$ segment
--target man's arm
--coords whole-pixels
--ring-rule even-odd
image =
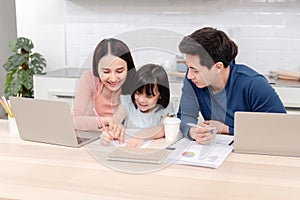
[[[191,83],[185,77],[182,90],[182,94],[180,102],[179,109],[177,115],[181,120],[180,129],[184,137],[186,137],[190,139],[192,139],[189,134],[190,127],[185,124],[188,123],[193,123],[197,124],[198,120],[199,114],[200,109],[197,97],[195,92],[191,85]]]

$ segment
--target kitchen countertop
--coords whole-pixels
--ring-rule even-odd
[[[46,72],[46,74],[38,75],[37,76],[53,77],[62,78],[80,78],[83,73],[88,70],[91,70],[88,68],[66,68],[59,69]]]
[[[276,87],[293,87],[300,88],[300,81],[291,80],[279,79],[268,78],[269,81],[271,85],[275,86]]]
[[[66,68],[68,67],[60,69],[51,71],[50,71],[45,74],[41,75],[36,75],[39,76],[51,77],[66,78],[80,78],[84,71],[91,70],[88,68]],[[270,84],[276,87],[293,87],[300,88],[300,81],[289,80],[279,79],[275,79],[266,77],[269,81]],[[172,71],[167,74],[169,74],[170,82],[179,82],[183,81],[184,77],[185,77],[185,73],[174,71]]]
[[[66,68],[68,67],[60,69],[50,71],[44,74],[38,75],[34,75],[37,76],[51,77],[60,78],[80,78],[83,73],[88,70],[90,70],[90,68]],[[176,71],[173,71],[168,73],[169,75],[170,82],[183,82],[183,78],[185,77],[185,73],[181,73]]]

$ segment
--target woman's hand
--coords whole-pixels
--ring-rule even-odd
[[[124,142],[125,128],[120,124],[116,122],[110,122],[108,126],[108,131],[112,134],[110,135],[114,138],[112,139],[118,139],[122,145]]]
[[[117,139],[119,140],[121,144],[124,143],[125,128],[119,123],[114,120],[114,118],[110,117],[101,117],[101,119],[103,122],[105,126],[106,127],[102,127],[102,124],[99,122],[102,128],[102,133],[100,137],[100,140],[101,144],[106,145],[108,145],[112,140]]]
[[[100,143],[105,146],[109,145],[111,143],[113,139],[113,136],[112,138],[111,133],[103,130],[100,136]]]
[[[133,148],[137,148],[143,145],[144,144],[144,140],[139,138],[133,137],[125,141],[127,143],[126,146],[127,147]]]

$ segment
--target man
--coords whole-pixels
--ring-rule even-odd
[[[234,134],[234,112],[239,111],[264,112],[270,112],[287,113],[278,95],[268,82],[265,77],[247,66],[234,63],[238,52],[238,48],[234,42],[222,31],[210,27],[206,27],[198,30],[183,39],[179,45],[180,51],[186,55],[186,62],[188,69],[184,82],[178,115],[181,120],[180,128],[185,137],[196,140],[199,143],[203,144],[211,142],[215,136],[215,132],[223,134]],[[193,127],[187,126],[187,122],[197,124],[200,111],[205,121],[200,123],[198,127]]]

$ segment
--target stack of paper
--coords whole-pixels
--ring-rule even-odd
[[[201,145],[194,141],[188,141],[189,145],[188,146],[186,145],[188,140],[184,138],[176,144],[171,147],[177,148],[176,151],[181,152],[181,156],[175,162],[175,164],[191,165],[198,166],[208,167],[212,168],[216,168],[220,166],[227,157],[232,151],[233,150],[233,146],[229,146],[228,144],[233,140],[232,136],[217,135],[215,143],[207,145]],[[181,144],[186,144],[184,145],[179,145]]]

